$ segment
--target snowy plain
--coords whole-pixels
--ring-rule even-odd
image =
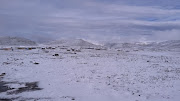
[[[17,49],[13,46],[13,50],[0,50],[0,86],[2,91],[0,93],[0,99],[3,101],[71,101],[73,100],[78,101],[180,101],[180,51],[171,51],[161,50],[157,51],[147,50],[126,50],[93,48],[67,47],[63,47],[45,48],[51,46],[36,46],[36,49]],[[34,81],[35,86],[28,86],[28,83],[33,83]],[[2,90],[5,85],[8,90]]]

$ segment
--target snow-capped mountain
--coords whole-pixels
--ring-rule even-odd
[[[172,41],[167,41],[161,42],[157,44],[157,47],[161,49],[172,50],[180,50],[180,40],[170,40]]]
[[[172,40],[170,41],[166,41],[157,43],[157,42],[141,43],[142,42],[132,43],[109,43],[105,44],[106,47],[118,49],[143,49],[158,50],[165,50],[169,51],[167,50],[176,51],[180,51],[180,40]]]
[[[106,47],[113,48],[117,48],[115,49],[122,48],[131,48],[135,46],[135,43],[109,43],[105,44]]]
[[[65,46],[74,46],[87,47],[96,47],[99,45],[96,45],[81,39],[60,39],[62,40],[57,40],[49,43],[46,45],[52,45]]]
[[[36,42],[30,40],[25,38],[17,37],[0,37],[0,45],[3,46],[32,46],[37,45]]]

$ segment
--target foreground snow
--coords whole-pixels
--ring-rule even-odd
[[[20,50],[16,49],[13,51],[0,50],[0,74],[5,73],[5,75],[1,76],[0,82],[7,82],[5,83],[10,88],[14,88],[3,92],[2,90],[0,93],[0,99],[12,99],[16,101],[22,100],[35,101],[33,100],[44,101],[69,101],[73,100],[80,101],[179,101],[180,97],[180,52],[162,51],[139,51],[137,50],[119,51],[111,49],[112,50],[86,49],[76,49],[79,51],[74,51],[59,47],[55,49],[48,49],[44,50],[40,49],[30,50]],[[27,82],[37,82],[40,89],[32,90],[33,87],[29,88],[22,92],[14,93],[12,92],[24,87]],[[52,56],[56,54],[59,54],[59,56]],[[0,83],[1,87],[2,83]]]

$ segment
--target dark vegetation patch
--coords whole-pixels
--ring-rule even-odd
[[[25,87],[21,87],[16,90],[15,90],[7,93],[10,94],[19,94],[20,93],[34,91],[41,90],[43,89],[38,87],[38,82],[27,82],[26,84],[25,82]]]
[[[38,83],[39,82],[17,82],[19,81],[14,82],[10,82],[2,81],[3,77],[4,77],[5,73],[2,73],[0,79],[0,94],[2,93],[6,93],[8,95],[16,94],[18,97],[12,97],[14,98],[6,96],[2,97],[0,97],[0,101],[12,101],[16,100],[21,101],[26,101],[30,100],[37,101],[41,99],[47,99],[45,100],[49,101],[47,100],[52,98],[24,98],[17,95],[17,94],[27,92],[29,92],[41,90],[44,88],[39,88]],[[8,86],[8,84],[13,85],[13,84],[17,84],[21,86],[22,85],[23,87],[16,88],[12,88]]]
[[[16,82],[18,81],[14,82],[8,82],[2,81],[4,75],[0,77],[0,93],[6,92],[6,93],[10,95],[11,94],[19,94],[20,93],[34,91],[41,90],[44,88],[39,88],[38,86],[38,82]],[[23,87],[16,88],[12,88],[8,86],[8,84],[12,84],[13,85],[14,84],[23,85]],[[6,73],[3,73],[0,75],[4,74]]]
[[[38,65],[40,63],[36,62],[34,64]]]
[[[21,97],[17,97],[15,98],[0,98],[0,101],[15,101],[13,100],[22,101],[36,101],[44,99],[47,101],[48,101],[52,98],[25,98]]]
[[[69,96],[63,96],[60,98],[66,99],[75,100],[75,97]]]
[[[13,101],[18,99],[19,97],[15,98],[0,98],[0,101]]]

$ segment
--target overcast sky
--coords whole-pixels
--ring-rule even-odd
[[[28,38],[36,41],[41,42],[48,40],[64,38],[81,38],[89,40],[104,41],[155,41],[172,40],[176,40],[180,39],[180,0],[0,0],[0,36],[19,36]]]

